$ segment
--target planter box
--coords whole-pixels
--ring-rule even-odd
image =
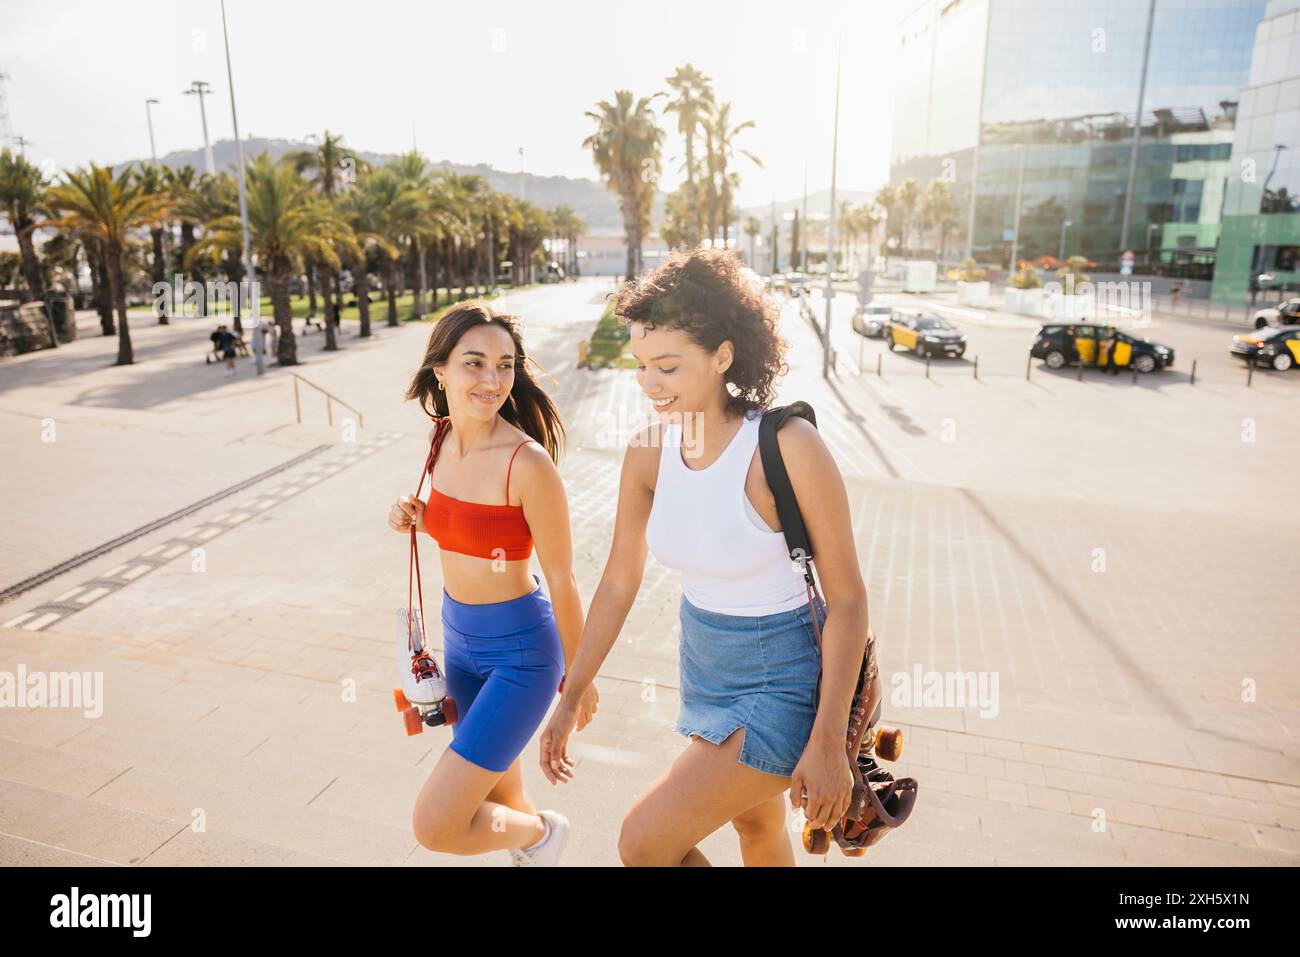
[[[1005,311],[1038,318],[1042,318],[1044,301],[1042,288],[1021,289],[1009,286],[1004,289],[1003,298],[1003,307]]]
[[[957,284],[959,304],[974,307],[983,307],[988,305],[990,294],[990,285],[989,281],[971,282],[959,281]]]
[[[936,287],[937,263],[929,260],[908,260],[905,265],[903,291],[911,293],[927,293],[934,292]]]

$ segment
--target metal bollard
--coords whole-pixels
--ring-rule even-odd
[[[1138,372],[1135,366],[1132,370],[1132,375],[1131,384],[1136,384],[1138,380]]]
[[[927,380],[930,379],[930,369],[931,359],[929,355],[927,355],[925,365],[925,377]]]
[[[977,354],[974,359],[974,379],[978,381],[979,377],[978,375],[979,367],[979,358]]]
[[[882,354],[878,352],[877,356],[876,371],[877,376],[881,378],[882,372]]]
[[[1027,358],[1026,367],[1025,380],[1030,382],[1030,378],[1032,363],[1032,355]]]
[[[1190,384],[1194,385],[1196,380],[1197,360],[1193,359],[1191,370],[1190,379]]]
[[[1254,367],[1254,362],[1248,362],[1248,368],[1247,387],[1250,387],[1252,382]]]
[[[1082,381],[1083,379],[1084,365],[1081,359],[1078,369],[1077,377],[1077,381]]]

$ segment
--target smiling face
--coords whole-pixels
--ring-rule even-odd
[[[709,352],[693,341],[685,331],[658,325],[650,329],[643,322],[633,321],[630,325],[632,351],[637,361],[637,381],[659,414],[701,412],[711,403],[726,401],[725,373],[734,359],[731,341],[723,341],[714,352]]]
[[[496,416],[509,397],[515,378],[515,346],[513,338],[504,328],[495,324],[483,324],[472,327],[462,335],[443,366],[435,370],[445,390],[449,411],[454,415],[463,415],[486,421]]]

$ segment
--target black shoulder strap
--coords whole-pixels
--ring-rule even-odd
[[[766,480],[773,494],[790,557],[804,568],[806,578],[811,574],[807,562],[813,558],[813,552],[791,482],[778,445],[777,432],[792,415],[804,418],[816,427],[815,411],[808,403],[800,401],[788,405],[777,407],[765,412],[760,423],[759,450]]]

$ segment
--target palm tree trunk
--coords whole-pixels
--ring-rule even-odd
[[[339,317],[334,292],[334,288],[338,278],[333,269],[326,269],[323,292],[326,308],[325,333],[324,351],[338,351],[337,325]]]
[[[396,327],[399,323],[396,297],[395,282],[396,264],[391,260],[386,260],[383,278],[384,291],[387,302],[387,325]]]
[[[426,268],[424,263],[420,241],[417,236],[413,241],[412,253],[415,258],[416,268],[414,287],[414,301],[413,314],[417,319],[423,316],[424,312],[423,301],[423,292],[427,284]]]
[[[308,317],[314,319],[317,315],[316,272],[315,263],[309,261],[306,266],[309,307]]]
[[[356,260],[356,265],[353,271],[354,277],[354,291],[357,298],[360,330],[359,336],[363,338],[371,336],[370,321],[368,278],[364,255]]]
[[[151,272],[152,279],[154,284],[166,282],[165,268],[163,258],[163,228],[153,226],[150,230],[152,243]],[[158,316],[158,325],[169,325],[168,310],[164,309]]]
[[[112,310],[111,292],[104,259],[103,243],[96,239],[87,239],[85,246],[92,282],[92,297],[101,322],[101,334],[106,336],[115,334],[115,325]]]
[[[286,261],[272,262],[267,274],[274,318],[279,330],[277,349],[277,361],[281,367],[297,365],[295,336],[293,330],[291,301],[289,291],[289,265]]]
[[[14,229],[17,234],[20,248],[22,272],[31,300],[39,300],[44,298],[45,290],[38,259],[35,252],[31,231],[24,227]]]
[[[124,252],[118,240],[109,240],[107,253],[109,278],[112,297],[118,314],[119,348],[116,365],[133,364],[133,350],[128,327],[125,284],[123,266]]]

